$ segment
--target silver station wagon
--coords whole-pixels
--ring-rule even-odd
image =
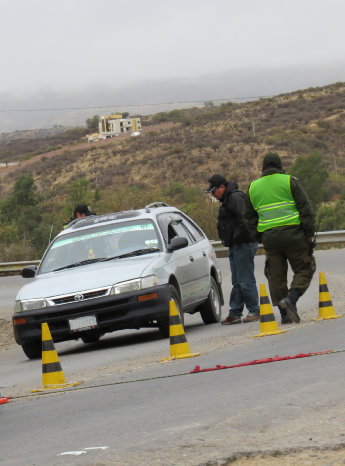
[[[79,338],[86,343],[96,342],[105,333],[123,329],[137,329],[145,327],[157,327],[165,338],[169,336],[169,300],[174,299],[183,322],[184,313],[195,313],[199,311],[204,324],[218,323],[221,318],[221,307],[224,303],[221,287],[221,276],[216,264],[216,257],[212,245],[198,225],[180,210],[157,201],[141,209],[82,218],[73,222],[55,237],[45,252],[38,268],[33,265],[22,269],[22,277],[34,278],[20,290],[16,298],[13,319],[14,337],[29,359],[41,357],[41,323],[48,322],[54,343]]]

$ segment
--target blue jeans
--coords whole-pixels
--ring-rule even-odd
[[[232,288],[230,296],[230,310],[229,312],[230,316],[234,316],[241,317],[243,310],[245,304],[250,314],[260,314],[260,309],[256,284],[254,273],[254,258],[259,245],[255,242],[249,243],[233,244],[229,249],[229,258],[232,277]]]

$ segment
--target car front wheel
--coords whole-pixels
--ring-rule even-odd
[[[176,307],[180,317],[181,324],[184,325],[184,315],[182,309],[181,299],[179,294],[177,290],[174,285],[170,284],[169,286],[170,290],[170,298],[174,300]],[[170,333],[170,323],[169,319],[170,313],[170,308],[168,311],[168,315],[166,319],[160,320],[157,322],[161,335],[165,338],[169,337]]]
[[[221,318],[221,300],[219,291],[218,286],[216,282],[212,276],[211,278],[211,285],[209,294],[207,299],[200,308],[200,312],[202,319],[205,324],[208,324],[220,322]]]
[[[22,344],[22,348],[26,356],[30,359],[37,359],[41,357],[42,353],[42,342],[40,341],[30,341],[32,342],[27,342]]]
[[[179,314],[180,320],[182,325],[184,325],[184,314],[182,308],[181,299],[179,294],[175,286],[170,284],[169,286],[170,288],[170,293],[171,299],[175,301],[175,303],[177,310]]]

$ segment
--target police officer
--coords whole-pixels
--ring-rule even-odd
[[[299,297],[303,295],[309,286],[316,268],[313,252],[314,243],[313,239],[315,234],[314,217],[309,199],[296,177],[284,174],[280,157],[275,153],[267,153],[263,160],[262,177],[251,183],[246,194],[244,216],[249,230],[258,242],[262,242],[266,252],[265,275],[268,280],[272,304],[279,307],[283,324],[294,322],[300,322],[296,304]],[[288,262],[293,272],[293,278],[288,290],[287,278]]]

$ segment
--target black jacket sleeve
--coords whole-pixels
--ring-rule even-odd
[[[257,229],[258,223],[258,214],[254,208],[251,202],[249,194],[249,187],[245,195],[243,217],[247,227],[250,233],[253,238],[260,243],[262,239],[261,240],[261,235],[258,231]]]
[[[236,243],[251,242],[255,241],[256,235],[251,234],[249,230],[243,217],[243,215],[245,204],[245,194],[241,191],[236,191],[232,193],[230,203],[229,209],[231,210],[232,217],[236,220],[232,223],[234,223],[233,234],[233,242]]]
[[[292,195],[294,199],[298,210],[300,215],[301,226],[305,233],[308,238],[312,238],[315,233],[315,220],[313,210],[308,196],[304,189],[295,177],[291,177],[290,186]]]

